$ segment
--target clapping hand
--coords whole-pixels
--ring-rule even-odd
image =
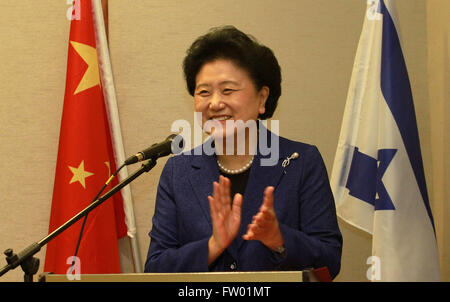
[[[230,191],[231,183],[229,179],[221,175],[219,178],[219,183],[215,182],[213,184],[213,197],[208,196],[210,211],[213,227],[213,233],[208,242],[209,251],[208,264],[211,264],[232,242],[238,233],[241,221],[242,194],[236,194],[233,199],[233,203],[231,203]]]
[[[273,194],[274,190],[274,187],[270,186],[265,189],[263,203],[259,210],[259,212],[253,217],[252,221],[248,226],[247,233],[243,235],[243,239],[248,240],[259,240],[266,246],[272,250],[276,250],[284,244],[276,215],[274,209],[274,198]]]
[[[243,199],[241,194],[236,194],[231,202],[230,190],[231,184],[230,180],[220,174],[219,182],[213,182],[213,196],[208,196],[210,211],[213,227],[213,233],[208,242],[209,253],[208,258],[208,264],[211,264],[231,243],[237,235],[241,222],[241,211]],[[265,189],[263,201],[258,213],[253,217],[252,221],[248,226],[247,232],[243,237],[244,240],[258,240],[273,251],[284,244],[276,215],[274,209],[274,196],[273,198],[274,187],[270,186]]]

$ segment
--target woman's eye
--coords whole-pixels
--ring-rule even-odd
[[[233,89],[227,88],[223,90],[223,93],[226,94],[230,94],[236,90]]]
[[[206,96],[210,93],[206,90],[201,90],[197,92],[197,94],[202,96]]]

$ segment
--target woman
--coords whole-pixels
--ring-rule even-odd
[[[188,91],[193,96],[195,112],[201,113],[201,121],[203,128],[212,138],[203,145],[212,144],[216,151],[214,155],[202,154],[202,145],[192,152],[170,158],[163,170],[159,183],[152,229],[149,234],[151,241],[145,266],[145,272],[170,272],[286,270],[327,267],[333,278],[339,273],[342,244],[342,238],[337,222],[334,201],[323,161],[316,147],[279,137],[258,123],[258,134],[241,125],[272,117],[281,93],[281,75],[278,63],[271,50],[234,27],[229,26],[215,29],[197,39],[189,49],[183,65]],[[262,164],[268,152],[262,152],[261,145],[256,146],[253,139],[261,141],[261,136],[268,137],[271,150],[276,150],[279,157],[271,166]]]

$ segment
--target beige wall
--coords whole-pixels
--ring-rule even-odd
[[[206,1],[202,0],[179,1],[109,0],[110,47],[126,155],[131,154],[168,136],[172,122],[177,119],[193,120],[192,100],[185,89],[180,65],[186,49],[195,38],[214,26],[232,24],[253,35],[273,49],[279,60],[283,74],[283,92],[275,118],[280,120],[280,135],[318,145],[330,174],[336,147],[351,71],[365,11],[365,0],[285,0],[281,1],[259,0]],[[18,251],[47,234],[65,80],[69,24],[65,16],[68,6],[65,1],[25,1],[3,0],[0,4],[0,119],[0,152],[4,159],[1,163],[0,186],[0,251],[10,247]],[[447,1],[401,0],[398,6],[403,49],[412,85],[428,187],[435,216],[442,264],[446,264],[443,274],[449,281],[449,189],[444,186],[449,175],[447,154],[449,125],[445,118],[450,108],[444,103],[448,96],[448,27],[444,20],[449,20],[438,6],[448,5]],[[149,240],[147,234],[150,229],[157,183],[166,159],[160,159],[158,165],[149,173],[136,180],[131,186],[134,200],[141,259],[145,261]],[[366,259],[371,253],[371,237],[339,221],[344,237],[342,267],[338,281],[366,281]],[[123,271],[133,272],[127,239],[120,242]],[[4,281],[20,281],[23,276],[19,268],[0,279]],[[46,248],[38,254],[42,270]],[[0,266],[6,264],[1,258]]]
[[[433,207],[440,258],[442,268],[448,268],[442,270],[443,280],[450,281],[450,188],[449,184],[450,174],[450,160],[448,156],[450,148],[450,124],[446,118],[450,115],[450,107],[448,102],[450,99],[450,74],[449,67],[450,41],[449,37],[450,31],[450,2],[446,0],[432,0],[427,2],[427,35],[428,39],[427,48],[428,52],[427,61],[428,93],[429,92],[428,104],[430,112],[430,136],[432,157],[431,162],[432,173],[428,179],[432,189]]]

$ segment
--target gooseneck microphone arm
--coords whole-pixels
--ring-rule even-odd
[[[1,276],[20,265],[25,273],[24,278],[25,282],[33,282],[33,275],[36,274],[39,268],[39,259],[33,257],[41,248],[68,228],[101,204],[135,179],[145,172],[149,172],[156,164],[156,157],[150,159],[142,164],[141,168],[136,171],[98,199],[93,202],[54,231],[39,241],[33,243],[17,254],[13,253],[12,249],[5,250],[7,265],[0,269],[0,276]]]
[[[137,162],[143,161],[152,158],[157,158],[169,155],[173,153],[174,154],[180,153],[183,148],[184,150],[184,140],[182,136],[175,134],[171,134],[163,141],[159,143],[154,144],[148,148],[132,156],[125,160],[124,164],[127,165],[133,164]]]
[[[116,176],[121,169],[125,166],[150,159],[156,160],[160,157],[166,156],[173,153],[179,153],[184,147],[184,140],[182,136],[175,134],[171,134],[163,141],[159,143],[154,144],[148,148],[132,156],[125,160],[123,164],[113,173],[112,177]],[[72,263],[72,269],[75,264],[75,260],[79,249],[83,232],[88,215],[85,215],[80,231],[74,255],[74,259]],[[111,178],[104,184],[104,185],[94,198],[93,201],[97,200],[100,195],[107,186]]]

